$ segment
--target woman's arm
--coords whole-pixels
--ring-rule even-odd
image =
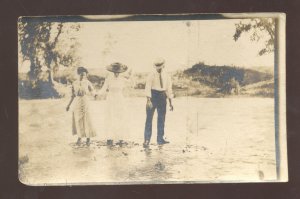
[[[127,79],[127,80],[131,78],[132,74],[132,69],[130,69],[126,71],[122,76],[126,79]]]
[[[106,92],[107,92],[107,91],[109,88],[109,82],[108,84],[109,80],[109,76],[108,75],[105,79],[104,83],[99,92],[98,93],[98,94],[102,94]]]
[[[75,97],[76,96],[72,96],[68,105],[67,106],[66,111],[69,111],[70,107],[70,106],[72,103]]]
[[[91,94],[96,98],[98,94],[97,95],[97,91],[96,93],[95,90],[91,82],[89,80],[88,83],[88,89]]]
[[[69,111],[70,106],[72,103],[76,95],[75,94],[74,88],[72,84],[72,93],[71,98],[66,108],[66,111]]]
[[[120,76],[121,79],[122,77],[122,81],[125,86],[126,84],[126,87],[133,88],[134,88],[135,83],[133,77],[132,79],[130,74],[130,76],[122,76],[124,75]]]

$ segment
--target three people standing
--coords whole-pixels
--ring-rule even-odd
[[[145,93],[147,98],[146,109],[146,119],[144,133],[144,140],[143,147],[148,147],[152,136],[152,121],[155,110],[157,110],[158,117],[157,118],[157,143],[160,145],[170,143],[164,139],[165,117],[166,117],[167,99],[169,103],[170,111],[173,111],[172,99],[173,97],[171,77],[164,71],[165,60],[159,59],[154,62],[155,72],[150,74],[147,79],[145,87]],[[113,73],[113,75],[106,78],[105,82],[99,93],[103,93],[107,92],[107,101],[106,122],[107,130],[110,135],[110,139],[107,140],[107,145],[113,145],[113,140],[118,140],[117,144],[123,145],[123,135],[125,135],[128,124],[125,121],[127,111],[125,111],[126,107],[124,101],[123,90],[126,80],[119,75],[129,69],[125,65],[118,63],[114,63],[105,68],[109,71]],[[74,82],[72,86],[72,96],[67,108],[67,112],[69,109],[71,104],[75,99],[75,106],[72,115],[72,127],[73,135],[78,135],[77,144],[80,144],[82,136],[87,138],[86,144],[90,145],[90,138],[96,136],[96,134],[92,126],[87,97],[88,92],[89,92],[96,97],[92,84],[86,79],[87,71],[84,67],[79,67],[77,71],[79,79]]]

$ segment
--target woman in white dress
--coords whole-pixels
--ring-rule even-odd
[[[90,138],[96,136],[96,133],[92,125],[89,110],[89,103],[88,94],[90,93],[95,97],[94,89],[91,83],[87,78],[87,74],[88,72],[86,68],[82,67],[78,67],[77,72],[78,76],[79,74],[79,79],[73,82],[72,87],[72,94],[71,99],[66,109],[67,111],[69,110],[72,103],[74,100],[74,104],[72,114],[72,134],[78,136],[77,145],[80,145],[82,137],[86,137],[86,145],[89,146],[90,142]]]
[[[126,121],[128,114],[126,117],[126,105],[125,98],[123,94],[124,87],[127,80],[119,74],[127,71],[128,67],[120,63],[114,63],[106,67],[108,71],[112,72],[105,80],[104,84],[100,91],[102,93],[107,92],[106,103],[107,103],[106,107],[107,107],[105,118],[106,130],[108,134],[107,145],[112,146],[116,140],[116,144],[121,146],[125,144],[124,139],[126,138],[126,134],[128,134],[128,125],[129,125]]]

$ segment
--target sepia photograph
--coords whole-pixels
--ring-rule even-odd
[[[237,13],[235,14],[188,14],[166,15],[34,16],[20,17],[18,21],[18,42],[19,150],[18,172],[20,182],[27,185],[49,185],[156,184],[273,182],[288,182],[286,135],[285,46],[285,13]]]

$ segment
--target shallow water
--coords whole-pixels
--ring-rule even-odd
[[[262,181],[276,180],[276,176],[274,116],[274,100],[269,98],[196,98],[188,97],[174,99],[174,112],[167,111],[165,135],[171,143],[163,146],[156,145],[156,122],[154,122],[152,138],[150,148],[145,150],[142,146],[144,125],[146,116],[145,111],[145,98],[130,98],[126,104],[127,114],[128,130],[124,132],[128,145],[121,147],[117,146],[107,147],[105,141],[110,135],[104,129],[105,113],[105,101],[91,101],[91,114],[94,126],[97,132],[97,137],[93,138],[91,144],[88,148],[84,143],[79,147],[74,144],[77,138],[71,135],[71,113],[65,111],[67,99],[53,100],[42,100],[20,101],[19,157],[28,156],[28,161],[20,165],[20,179],[27,184],[70,184],[87,183],[91,184],[108,183],[140,183],[189,182],[195,181],[202,182]]]

